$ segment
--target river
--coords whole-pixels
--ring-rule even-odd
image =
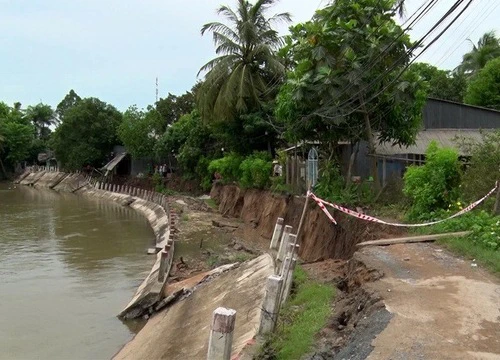
[[[145,249],[153,243],[154,235],[145,218],[131,209],[106,201],[20,186],[9,191],[10,183],[0,183],[0,359],[108,359],[140,329],[142,322],[122,323],[116,316],[128,302],[154,262],[154,257],[145,255]]]

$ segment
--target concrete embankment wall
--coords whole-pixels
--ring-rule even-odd
[[[139,287],[132,299],[118,315],[125,318],[132,318],[140,316],[163,297],[163,292],[173,259],[174,244],[170,234],[170,220],[169,209],[166,197],[163,195],[139,189],[101,183],[81,174],[71,174],[54,171],[33,171],[20,176],[17,182],[22,185],[29,185],[34,187],[51,189],[62,192],[72,192],[82,196],[102,199],[115,202],[125,206],[129,206],[146,217],[155,235],[156,261],[148,275]]]
[[[331,210],[331,214],[337,219],[338,226],[331,223],[315,202],[310,200],[306,213],[303,229],[299,241],[300,245],[299,256],[305,261],[314,261],[322,259],[333,258],[349,259],[354,253],[358,242],[376,239],[391,233],[396,233],[401,230],[379,224],[362,221]],[[226,215],[241,218],[246,224],[252,224],[263,238],[271,239],[277,217],[283,217],[285,224],[293,226],[292,233],[296,233],[304,205],[305,197],[279,195],[271,192],[253,189],[244,190],[234,185],[214,184],[210,195],[219,205],[219,211]]]

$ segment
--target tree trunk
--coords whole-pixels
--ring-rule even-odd
[[[364,112],[365,128],[368,144],[371,166],[371,171],[374,183],[375,190],[380,191],[380,185],[378,173],[377,162],[377,158],[375,157],[376,151],[375,139],[374,138],[368,113],[365,110]]]
[[[359,150],[359,142],[354,143],[356,144],[352,144],[353,147],[349,162],[347,174],[346,179],[346,189],[347,187],[348,189],[351,184],[352,172]]]

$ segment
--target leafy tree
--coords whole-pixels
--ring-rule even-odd
[[[195,106],[195,92],[199,85],[195,85],[191,91],[189,91],[182,95],[178,96],[169,93],[166,98],[161,98],[156,104],[156,110],[160,113],[163,120],[163,130],[165,130],[168,125],[173,123],[178,120],[184,115],[189,114],[194,110]]]
[[[375,155],[375,146],[377,139],[403,145],[412,143],[421,124],[421,112],[426,96],[423,85],[415,71],[402,72],[409,63],[414,44],[395,21],[396,1],[362,0],[354,2],[347,0],[339,0],[316,12],[311,21],[297,25],[291,29],[291,43],[289,51],[296,66],[288,75],[288,80],[278,95],[276,113],[286,129],[285,135],[289,141],[310,140],[319,140],[329,149],[327,158],[333,159],[339,140],[367,141],[370,155]],[[371,173],[378,187],[377,159],[372,156]]]
[[[258,0],[253,4],[246,0],[238,0],[238,6],[234,10],[227,6],[222,6],[218,9],[218,13],[226,17],[228,24],[217,22],[207,23],[202,28],[201,33],[211,32],[215,43],[217,57],[208,62],[201,68],[200,72],[207,71],[204,82],[201,86],[198,101],[198,107],[204,120],[226,120],[235,118],[238,114],[254,112],[259,110],[266,101],[273,98],[274,91],[285,74],[285,68],[276,52],[283,43],[281,38],[273,27],[277,23],[290,22],[290,14],[282,13],[267,17],[267,11],[277,0]]]
[[[3,172],[5,172],[3,168],[4,164],[12,168],[17,164],[27,158],[34,138],[35,131],[34,127],[28,119],[24,116],[19,107],[12,108],[4,103],[0,102],[0,160]]]
[[[57,106],[55,111],[57,116],[60,121],[62,121],[67,110],[74,106],[80,101],[81,101],[81,98],[72,88],[69,92]]]
[[[25,115],[28,120],[32,122],[36,129],[37,135],[39,139],[47,140],[51,132],[50,126],[56,124],[56,118],[54,110],[52,109],[50,105],[40,103],[33,106],[28,106]]]
[[[159,140],[156,146],[156,154],[158,158],[166,158],[172,156],[176,157],[181,170],[184,176],[201,180],[205,188],[210,185],[211,176],[208,170],[208,165],[209,161],[220,154],[220,148],[213,136],[213,133],[210,127],[202,122],[198,113],[194,110],[191,114],[187,114],[183,116],[176,122],[169,127]]]
[[[495,35],[494,30],[486,33],[481,37],[476,45],[469,39],[473,47],[472,50],[464,55],[462,62],[457,68],[460,71],[471,77],[478,73],[489,61],[500,56],[500,41]]]
[[[162,122],[161,116],[158,111],[151,107],[146,111],[139,111],[136,106],[131,106],[123,115],[123,119],[118,129],[118,135],[121,141],[132,155],[136,157],[150,158],[153,156],[156,143],[161,134]]]
[[[458,102],[462,102],[467,85],[465,75],[460,72],[452,72],[439,69],[432,65],[425,63],[416,63],[411,66],[411,70],[415,71],[423,80],[427,82],[427,95],[430,97]]]
[[[464,101],[468,104],[487,107],[493,109],[500,110],[500,58],[496,58],[496,59],[489,61],[486,65],[470,82],[465,95]]]
[[[88,164],[97,167],[103,166],[107,155],[111,152],[114,145],[118,144],[117,129],[121,122],[122,116],[120,112],[112,106],[95,98],[85,98],[78,102],[75,106],[71,107],[64,113],[64,117],[60,126],[55,130],[52,140],[52,146],[55,151],[57,159],[61,161],[63,166],[69,170],[76,170]]]

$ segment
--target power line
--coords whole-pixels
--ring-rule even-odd
[[[342,109],[353,104],[359,100],[358,97],[364,92],[374,87],[375,84],[384,77],[390,74],[399,64],[399,62],[412,53],[412,51],[422,44],[425,39],[438,28],[445,19],[453,13],[464,0],[459,0],[449,9],[433,27],[402,56],[394,62],[392,66],[381,74],[367,86],[356,93],[350,98],[340,104],[338,108]],[[335,119],[352,114],[384,91],[391,85],[400,78],[403,72],[420,56],[445,33],[448,29],[461,15],[470,5],[475,0],[469,0],[465,7],[459,13],[445,28],[442,32],[437,35],[432,41],[404,67],[402,72],[393,80],[373,97],[370,99],[346,114],[342,114],[335,116],[327,116],[316,111],[314,115],[330,119]],[[330,101],[328,106],[332,104]]]
[[[417,55],[401,70],[397,76],[378,92],[367,101],[349,112],[345,114],[339,115],[333,117],[320,114],[316,112],[315,115],[326,118],[332,120],[341,117],[347,116],[357,111],[374,99],[383,93],[387,88],[395,83],[415,60],[420,56],[441,37],[449,28],[463,13],[471,4],[475,0],[470,0],[465,6],[451,22],[432,40],[429,44],[425,46],[423,50]],[[369,110],[373,110],[380,105],[376,105]]]

